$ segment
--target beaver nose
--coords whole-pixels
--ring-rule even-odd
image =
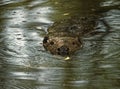
[[[60,46],[62,47],[58,48],[58,54],[64,56],[69,54],[69,48],[65,46]]]

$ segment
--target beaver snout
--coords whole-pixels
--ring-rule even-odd
[[[61,47],[57,49],[58,53],[58,55],[64,56],[69,55],[69,48],[65,46],[61,46]]]

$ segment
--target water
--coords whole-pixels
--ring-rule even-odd
[[[118,8],[120,1],[118,0],[1,0],[0,3],[0,89],[119,89],[120,87],[120,30],[120,7]],[[100,34],[93,36],[89,36],[84,38],[84,44],[83,48],[73,55],[71,60],[65,61],[63,57],[55,56],[44,50],[42,43],[43,38],[46,33],[48,27],[54,22],[70,16],[77,15],[83,16],[87,14],[88,15],[94,12],[95,10],[98,14],[102,14],[104,18],[111,27],[110,32],[103,36],[99,38]],[[106,28],[102,23],[99,23],[100,30],[104,32]]]

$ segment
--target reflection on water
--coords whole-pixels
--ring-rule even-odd
[[[88,1],[82,0],[1,0],[0,3],[0,61],[0,89],[119,89],[120,87],[120,67],[119,63],[120,55],[120,15],[120,11],[118,6],[120,2],[119,0],[86,0]],[[111,27],[110,32],[103,37],[104,38],[97,39],[96,36],[88,37],[84,37],[84,47],[75,54],[73,56],[71,60],[65,61],[62,57],[54,56],[45,51],[42,45],[42,41],[43,37],[46,33],[46,29],[54,22],[63,18],[66,18],[73,15],[77,15],[82,16],[92,14],[96,14],[93,12],[97,12],[97,14],[103,14],[105,19]],[[100,22],[100,29],[98,30],[104,31],[106,28]]]

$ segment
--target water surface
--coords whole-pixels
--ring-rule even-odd
[[[0,89],[119,89],[120,87],[120,28],[120,0],[1,0],[0,3]],[[72,56],[71,60],[65,61],[63,57],[57,56],[52,55],[43,48],[42,43],[43,38],[46,33],[49,26],[56,21],[76,15],[79,16],[89,15],[92,14],[102,15],[102,18],[108,23],[111,28],[108,33],[101,37],[102,34],[98,34],[93,36],[88,36],[83,39],[84,47]],[[100,32],[105,33],[106,27],[100,22],[98,27]]]

